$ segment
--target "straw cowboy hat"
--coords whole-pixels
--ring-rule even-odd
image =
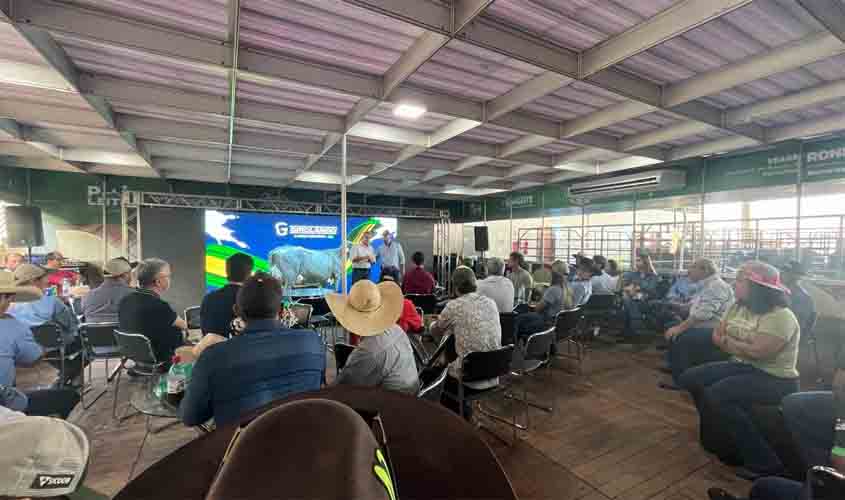
[[[118,257],[107,262],[104,267],[104,275],[107,277],[117,277],[131,272],[137,265],[133,265],[126,259],[122,257]]]
[[[334,293],[326,295],[326,299],[331,311],[344,328],[353,333],[360,336],[372,336],[380,334],[396,323],[402,313],[404,297],[400,287],[394,282],[384,282],[378,285],[368,280],[360,280],[351,289],[348,296]]]
[[[0,294],[15,294],[14,302],[29,302],[37,300],[41,298],[42,294],[41,290],[33,286],[18,286],[14,273],[7,271],[0,271]]]

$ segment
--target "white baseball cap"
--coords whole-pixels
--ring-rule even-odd
[[[44,417],[24,416],[0,421],[0,447],[3,451],[0,455],[0,497],[51,497],[71,495],[79,488],[86,472],[90,451],[89,441],[82,430],[74,425],[59,419]]]

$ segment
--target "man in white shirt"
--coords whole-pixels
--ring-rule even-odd
[[[387,228],[383,233],[383,245],[379,247],[377,254],[381,262],[382,276],[388,275],[393,277],[397,284],[405,272],[405,256],[401,245],[390,232]]]
[[[615,292],[616,280],[604,271],[608,261],[602,255],[596,255],[593,259],[594,267],[595,269],[591,281],[592,294],[601,295],[614,294]]]
[[[366,232],[362,235],[360,243],[351,248],[350,255],[353,270],[352,279],[353,284],[363,279],[368,279],[371,266],[376,260],[375,254],[370,244],[371,233]]]
[[[504,276],[504,262],[498,258],[492,258],[487,260],[488,277],[478,282],[477,287],[477,293],[493,300],[496,304],[499,313],[514,311],[514,287],[512,281]]]

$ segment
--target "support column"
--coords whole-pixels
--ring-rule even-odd
[[[348,291],[348,281],[346,273],[346,269],[348,256],[347,209],[347,134],[342,135],[342,143],[341,148],[342,152],[341,175],[341,232],[342,236],[341,259],[341,272],[342,286],[341,290],[343,295],[347,295]]]

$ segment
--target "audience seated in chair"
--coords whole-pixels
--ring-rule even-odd
[[[582,306],[588,302],[593,292],[592,285],[592,278],[594,277],[595,265],[591,258],[580,258],[576,267],[575,278],[569,285],[571,287],[573,296],[573,307],[578,307]]]
[[[73,356],[81,351],[82,345],[78,332],[79,321],[69,306],[64,303],[60,297],[44,294],[38,300],[24,303],[13,304],[8,313],[20,322],[31,328],[48,323],[52,323],[56,325],[62,337],[65,348],[65,357],[73,359],[65,361],[65,372],[66,380],[56,382],[71,383],[82,373],[82,356]],[[50,288],[49,277],[53,270],[32,264],[20,264],[14,274],[16,286],[36,287],[43,292]],[[56,369],[60,369],[61,361],[49,361]]]
[[[507,276],[513,284],[515,293],[514,299],[516,303],[529,300],[529,294],[533,289],[533,279],[530,272],[525,269],[525,259],[522,253],[518,252],[511,252],[508,262],[510,271]]]
[[[404,294],[415,294],[428,295],[433,293],[436,283],[433,276],[424,268],[424,253],[417,251],[412,256],[413,267],[405,273],[402,284]]]
[[[541,331],[553,325],[557,315],[561,310],[574,308],[574,295],[563,275],[553,272],[551,286],[544,292],[542,300],[536,304],[534,311],[524,312],[518,315],[515,320],[515,329],[518,339]]]
[[[246,280],[237,292],[237,314],[245,321],[245,328],[239,335],[207,347],[196,362],[180,409],[183,422],[190,426],[200,425],[212,418],[219,425],[235,421],[242,415],[275,400],[282,399],[292,394],[320,389],[325,369],[325,349],[319,334],[309,330],[284,328],[279,320],[283,294],[280,282],[268,274],[261,273]]]
[[[368,280],[361,280],[355,283],[347,296],[332,293],[326,296],[328,304],[337,320],[347,331],[360,337],[361,341],[350,355],[343,369],[334,383],[376,387],[415,394],[419,386],[418,374],[413,349],[405,332],[396,324],[400,317],[405,301],[401,290],[397,284],[388,280],[377,285]]]
[[[806,276],[806,269],[799,261],[791,261],[781,267],[781,275],[784,285],[788,287],[790,291],[790,308],[793,312],[798,320],[801,327],[802,336],[802,340],[811,337],[817,318],[817,313],[815,303],[812,297],[804,288],[801,283],[801,279]]]
[[[107,262],[104,269],[104,282],[82,298],[82,313],[86,323],[96,323],[117,322],[119,305],[123,298],[134,292],[134,288],[130,286],[133,268],[127,259],[120,257]]]
[[[515,295],[513,282],[504,276],[505,265],[501,258],[494,258],[487,259],[487,266],[488,276],[477,282],[477,293],[493,300],[496,304],[499,313],[504,313],[513,311],[514,307],[514,299]]]
[[[423,324],[423,320],[414,303],[410,300],[406,298],[403,298],[403,306],[401,315],[397,321],[397,325],[404,331],[407,333],[418,333],[421,331]],[[394,277],[388,274],[383,274],[381,281],[384,282],[396,282]]]
[[[606,272],[607,260],[603,255],[596,255],[592,258],[594,266],[594,273],[591,279],[591,288],[593,294],[612,294],[616,293],[616,288],[617,280],[612,277]]]
[[[37,390],[26,393],[19,391],[14,386],[17,366],[32,366],[43,356],[43,349],[35,340],[30,328],[8,314],[9,307],[13,302],[19,304],[40,299],[42,295],[41,289],[30,286],[17,286],[12,272],[0,271],[0,407],[37,416],[57,416],[65,420],[81,398],[75,389],[67,388]]]
[[[200,319],[202,334],[206,335],[212,333],[227,337],[231,337],[233,333],[233,322],[235,318],[234,307],[236,303],[237,294],[245,280],[252,274],[253,266],[253,260],[251,256],[241,253],[235,253],[226,259],[226,271],[228,283],[224,286],[206,295],[203,299],[200,309]]]
[[[741,477],[749,479],[782,473],[784,468],[779,458],[756,427],[749,412],[752,405],[778,405],[784,397],[798,391],[798,378],[797,363],[800,328],[794,314],[788,308],[788,289],[781,283],[777,269],[765,263],[753,261],[743,265],[737,273],[736,290],[737,303],[728,310],[712,337],[714,345],[732,356],[733,360],[709,363],[689,369],[680,377],[680,385],[692,394],[699,412],[702,443],[707,448],[712,436],[723,436],[735,445],[737,454],[743,465],[736,473]]]
[[[845,430],[836,430],[836,420],[845,421],[845,351],[841,350],[834,379],[833,391],[802,392],[789,395],[783,399],[782,408],[785,423],[797,445],[806,467],[828,466],[845,475]],[[755,481],[749,495],[749,500],[802,500],[803,483],[779,477],[765,477]],[[708,492],[711,500],[738,500],[720,488],[711,488]]]
[[[642,327],[643,314],[649,312],[648,304],[649,300],[659,299],[658,292],[659,275],[657,274],[649,254],[641,250],[637,258],[635,271],[626,273],[622,276],[623,290],[623,308],[625,319],[624,335],[629,337],[637,334]]]
[[[142,260],[136,270],[139,287],[135,292],[126,296],[121,302],[119,308],[119,331],[144,335],[150,340],[156,359],[168,366],[176,348],[184,344],[184,332],[188,327],[184,319],[180,318],[170,305],[160,297],[171,287],[171,267],[167,262],[156,258]]]
[[[498,309],[492,299],[482,296],[476,292],[477,287],[475,275],[469,267],[459,266],[452,274],[452,287],[458,297],[449,301],[432,328],[432,333],[436,336],[453,334],[455,339],[455,351],[458,357],[449,365],[449,377],[446,382],[446,392],[457,393],[457,381],[460,375],[461,360],[469,353],[480,351],[485,352],[500,349],[502,334]],[[498,378],[464,384],[474,389],[487,389],[498,385]],[[459,408],[452,408],[458,413]],[[465,410],[465,416],[469,416]]]
[[[667,355],[667,361],[673,377],[673,384],[660,384],[665,388],[677,388],[681,376],[687,369],[700,364],[728,359],[729,355],[712,343],[713,330],[718,326],[722,317],[734,303],[734,293],[731,287],[721,279],[713,262],[708,259],[697,259],[689,269],[689,280],[698,287],[698,291],[690,303],[686,319],[666,331],[664,336],[670,344]]]

